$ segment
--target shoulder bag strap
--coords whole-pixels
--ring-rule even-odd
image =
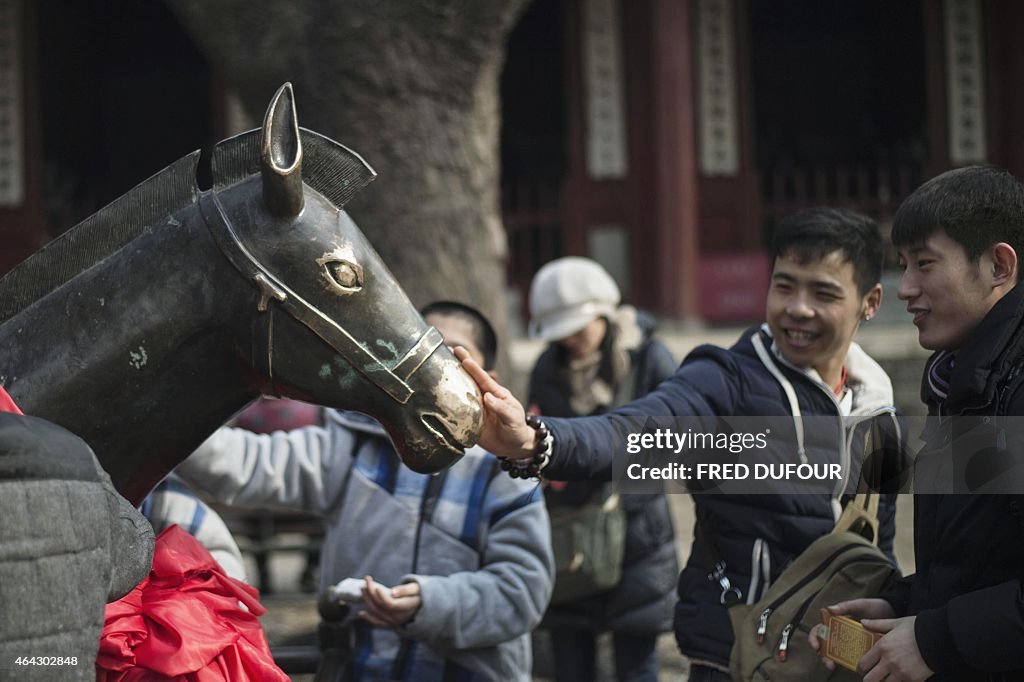
[[[880,483],[882,463],[882,457],[875,455],[875,447],[883,444],[883,438],[877,421],[883,417],[873,417],[865,437],[862,460],[863,466],[869,466],[868,470],[862,469],[857,492],[853,500],[848,503],[836,523],[833,532],[853,531],[877,544],[878,536],[878,515],[879,495],[877,491]]]

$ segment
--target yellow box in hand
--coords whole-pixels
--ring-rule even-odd
[[[830,615],[827,623],[819,625],[818,636],[822,643],[820,654],[851,670],[856,672],[858,662],[883,635],[868,630],[858,621],[844,616]]]

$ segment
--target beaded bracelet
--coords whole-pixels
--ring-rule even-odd
[[[534,438],[533,457],[529,460],[514,460],[503,457],[499,457],[501,468],[513,478],[540,478],[541,473],[550,461],[551,451],[551,441],[549,431],[540,418],[534,415],[527,415],[526,420],[527,425],[534,429],[535,433]]]

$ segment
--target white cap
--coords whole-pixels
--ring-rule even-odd
[[[531,320],[529,326],[530,336],[550,342],[563,339],[578,332],[597,317],[613,315],[621,299],[620,291],[614,280],[601,265],[590,259],[578,257],[567,257],[548,262],[536,273],[531,284],[529,302]]]

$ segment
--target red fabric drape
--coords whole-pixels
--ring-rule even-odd
[[[7,412],[22,415],[22,411],[17,406],[7,392],[0,386],[0,412]]]
[[[106,606],[105,621],[96,664],[98,682],[132,682],[144,680],[171,680],[183,682],[202,682],[287,681],[288,677],[274,664],[258,616],[265,612],[254,588],[227,576],[205,548],[179,526],[171,526],[157,537],[152,568],[148,577],[126,596]]]

